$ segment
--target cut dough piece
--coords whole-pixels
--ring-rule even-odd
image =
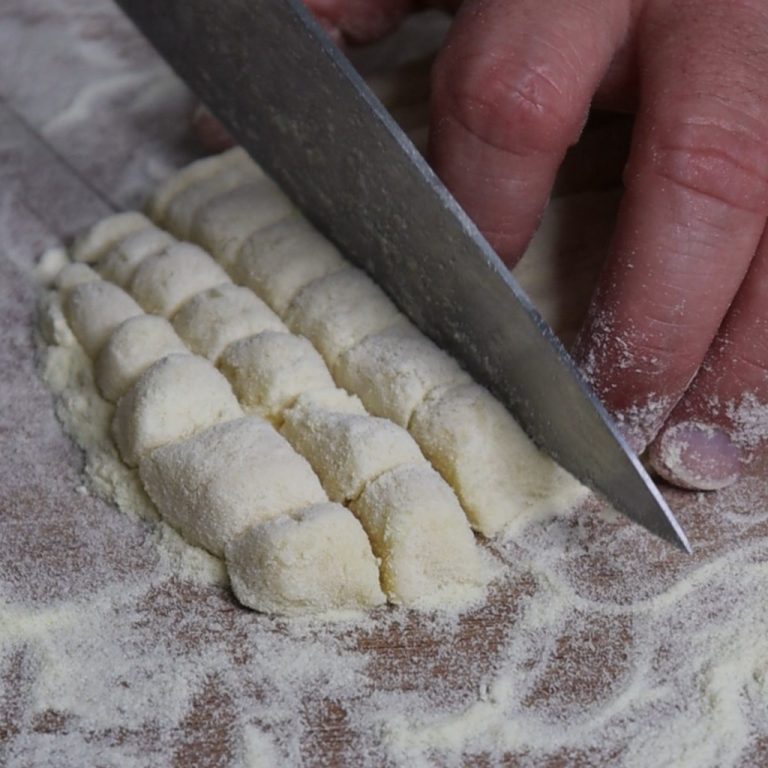
[[[243,243],[253,232],[258,231],[284,218],[295,210],[290,201],[271,180],[265,177],[256,182],[237,187],[216,197],[197,214],[191,228],[191,239],[209,251],[226,270],[230,269]]]
[[[293,300],[285,317],[286,322],[293,332],[306,336],[318,349],[332,369],[339,356],[370,334],[379,332],[403,319],[397,308],[365,273],[355,268],[349,268],[310,283]]]
[[[166,209],[166,213],[160,223],[180,239],[190,239],[192,226],[200,212],[215,198],[235,188],[263,178],[263,173],[253,162],[225,168],[222,171],[190,185],[173,198]]]
[[[335,385],[322,358],[307,339],[285,332],[266,331],[257,335],[232,343],[224,352],[219,361],[219,367],[229,381],[243,408],[248,412],[256,413],[268,419],[278,426],[282,423],[282,414],[302,393],[322,389],[333,389]]]
[[[113,214],[101,220],[74,241],[72,248],[72,257],[74,261],[87,262],[91,263],[98,260],[119,241],[132,233],[152,226],[150,221],[142,214],[134,211]]]
[[[165,215],[167,207],[176,196],[192,185],[233,167],[250,164],[254,166],[254,171],[257,175],[261,171],[243,148],[236,147],[220,154],[195,161],[169,176],[152,195],[147,204],[147,210],[151,218],[157,221],[161,221]]]
[[[229,344],[266,330],[281,331],[287,330],[276,314],[248,288],[227,284],[203,291],[187,301],[174,317],[173,324],[176,331],[192,351],[215,362]]]
[[[424,462],[423,457],[412,437],[404,430],[390,421],[365,414],[345,412],[327,403],[328,399],[322,392],[302,395],[293,407],[285,411],[282,432],[297,451],[306,457],[319,477],[331,500],[344,503],[356,498],[367,484],[384,472],[402,464]],[[355,400],[345,395],[352,404]]]
[[[226,562],[234,593],[242,604],[262,612],[284,615],[301,615],[334,611],[365,611],[386,601],[379,585],[378,568],[365,533],[358,520],[345,508],[336,504],[325,503],[314,505],[290,515],[284,515],[250,527],[226,547]]]
[[[96,383],[104,398],[115,403],[135,381],[154,363],[169,354],[189,352],[186,347],[167,320],[157,316],[142,314],[125,321],[115,329],[97,357],[94,368]]]
[[[91,267],[84,263],[78,262],[68,264],[61,269],[56,278],[55,285],[63,298],[71,292],[76,286],[86,283],[96,281],[102,279]]]
[[[313,504],[328,501],[318,479],[307,462],[266,422],[259,418],[249,417],[215,425],[187,439],[157,448],[141,460],[139,470],[143,485],[165,520],[178,529],[190,543],[203,547],[218,556],[223,556],[225,546],[251,524]]]
[[[427,457],[455,490],[474,528],[489,537],[514,524],[523,524],[533,514],[562,511],[574,505],[584,497],[586,490],[550,459],[539,451],[500,402],[481,386],[473,384],[435,389],[416,410],[410,425],[411,432]]]
[[[123,460],[130,466],[135,466],[143,456],[155,448],[190,436],[217,423],[241,417],[243,413],[225,378],[205,359],[187,354],[173,354],[163,358],[148,368],[118,401],[112,425],[112,433]]]
[[[160,315],[171,318],[182,304],[201,291],[230,282],[230,278],[208,254],[197,246],[182,242],[170,247],[162,253],[148,258],[139,266],[132,280],[130,289],[132,294],[147,312]]]
[[[414,410],[434,387],[470,382],[472,378],[459,367],[458,363],[413,326],[409,324],[378,334],[369,335],[342,355],[336,363],[334,374],[337,383],[360,397],[368,411],[377,416],[388,418],[407,428]]]
[[[97,268],[103,278],[124,288],[128,288],[137,269],[146,258],[160,253],[175,243],[176,239],[166,232],[155,227],[149,227],[129,235],[114,246],[100,261]]]
[[[404,465],[383,474],[371,482],[351,507],[362,523],[370,538],[375,555],[381,559],[382,586],[391,602],[420,607],[455,606],[479,597],[490,576],[489,564],[478,547],[464,513],[450,486],[424,461],[418,465]]]
[[[64,301],[65,316],[75,336],[88,355],[93,358],[107,341],[114,330],[128,318],[143,314],[141,308],[123,289],[101,280],[81,284],[72,289]]]
[[[266,301],[279,315],[283,316],[292,300],[302,288],[317,279],[349,267],[349,263],[341,257],[337,249],[301,216],[295,215],[253,233],[245,240],[233,265],[228,268],[235,281],[249,287]]]

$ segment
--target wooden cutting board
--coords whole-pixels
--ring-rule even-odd
[[[194,102],[106,0],[84,0],[63,4],[9,0],[0,14],[0,561],[0,764],[19,766],[132,765],[214,766],[235,765],[765,765],[768,761],[768,618],[764,610],[768,537],[768,462],[755,463],[742,484],[717,494],[665,492],[694,544],[695,556],[686,558],[592,503],[568,517],[539,521],[513,541],[489,547],[503,569],[486,603],[457,617],[429,616],[392,607],[344,624],[290,623],[246,612],[156,525],[130,517],[91,493],[81,473],[82,457],[57,423],[51,398],[39,377],[33,317],[39,289],[32,271],[38,255],[113,208],[137,207],[160,176],[197,155],[188,120]],[[566,340],[576,326],[610,231],[627,122],[595,123],[569,159],[541,231],[516,273]],[[375,83],[415,138],[423,139],[424,66],[414,65],[398,78],[378,76]],[[404,33],[431,45],[444,20],[427,16]],[[396,52],[419,53],[396,42],[372,59]]]

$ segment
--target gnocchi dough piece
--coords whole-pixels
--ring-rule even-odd
[[[290,201],[271,180],[265,177],[256,182],[237,187],[216,197],[197,214],[191,228],[191,239],[209,251],[225,270],[229,270],[236,257],[243,242],[253,233],[288,216],[294,209]]]
[[[171,354],[156,362],[146,370],[118,401],[112,424],[112,434],[121,456],[127,465],[136,466],[142,457],[157,447],[189,437],[217,423],[241,417],[243,413],[225,378],[205,359],[187,354]]]
[[[125,321],[114,330],[109,339],[96,358],[94,369],[96,383],[104,398],[115,403],[135,381],[154,363],[169,354],[189,352],[186,347],[167,320],[157,316],[142,314]]]
[[[168,177],[151,196],[147,204],[147,211],[151,218],[159,222],[164,218],[168,206],[175,197],[189,187],[227,169],[249,164],[254,165],[254,171],[258,175],[259,169],[243,148],[237,146],[218,155],[203,158],[191,163]]]
[[[252,416],[215,425],[187,439],[157,448],[143,458],[139,466],[140,477],[145,489],[165,520],[178,529],[190,543],[203,547],[217,556],[223,556],[225,546],[250,525],[327,499],[318,479],[306,461],[264,420]]]
[[[292,300],[302,288],[317,279],[349,267],[332,243],[325,238],[305,219],[299,215],[294,215],[253,233],[245,240],[232,266],[228,268],[236,282],[247,286],[264,299],[279,315],[283,316]]]
[[[64,301],[64,313],[72,331],[88,355],[93,359],[118,325],[131,317],[144,314],[141,308],[123,289],[101,280],[81,284],[72,289]]]
[[[215,362],[230,343],[267,330],[280,331],[286,330],[284,324],[271,309],[248,289],[230,284],[226,284],[203,291],[187,301],[174,317],[173,324],[175,330],[193,352]]]
[[[193,224],[197,217],[212,200],[228,191],[263,178],[263,173],[254,163],[249,163],[225,168],[221,171],[192,184],[176,195],[168,204],[165,215],[160,221],[163,226],[180,239],[190,239]]]
[[[463,371],[455,360],[444,352],[413,326],[409,324],[382,333],[369,335],[341,355],[334,369],[334,376],[339,385],[359,396],[369,412],[377,416],[388,418],[407,429],[413,412],[431,390],[438,386],[459,384],[471,381],[469,375]]]
[[[55,286],[61,294],[62,298],[69,294],[76,287],[84,283],[96,281],[101,279],[99,275],[87,264],[80,262],[66,264],[59,272],[55,280]]]
[[[358,497],[366,484],[384,472],[402,464],[425,461],[417,445],[406,431],[388,420],[374,417],[364,413],[346,411],[331,403],[322,392],[302,395],[291,408],[285,412],[282,432],[297,451],[306,457],[319,477],[331,500],[343,503]]]
[[[155,227],[149,227],[129,235],[116,244],[98,263],[97,268],[103,278],[124,288],[128,288],[135,273],[141,263],[147,258],[160,253],[175,243],[175,239],[168,233]]]
[[[170,318],[188,300],[196,294],[210,288],[231,282],[228,276],[208,254],[197,246],[182,242],[170,247],[162,253],[146,258],[138,268],[131,282],[130,291],[135,298],[147,312]]]
[[[364,531],[358,520],[345,508],[337,504],[325,503],[311,506],[290,515],[282,515],[249,527],[226,547],[226,562],[234,593],[242,604],[262,612],[283,615],[301,615],[334,611],[364,611],[384,603],[385,599],[380,587],[377,564]]]
[[[325,364],[319,354],[307,339],[288,333],[269,330],[236,342],[228,346],[219,360],[218,366],[229,381],[243,408],[248,412],[260,415],[278,426],[282,423],[282,414],[302,393],[322,389],[333,389],[335,385]]]
[[[515,524],[521,524],[532,514],[552,513],[572,506],[585,495],[586,490],[550,459],[540,452],[500,402],[481,386],[472,383],[454,387],[437,388],[417,407],[410,425],[411,432],[427,457],[454,489],[473,527],[488,537]]]
[[[430,607],[461,604],[479,596],[490,575],[489,563],[478,547],[461,506],[449,486],[427,463],[403,465],[381,475],[369,483],[359,498],[350,505],[370,538],[374,554],[381,559],[382,585],[390,601],[411,606]]]
[[[394,324],[403,321],[403,317],[391,301],[364,272],[355,268],[349,268],[310,283],[293,300],[285,317],[286,322],[293,332],[306,336],[319,350],[329,367],[333,368],[339,356],[370,334],[379,332]]]
[[[72,257],[74,261],[93,263],[97,261],[118,242],[131,233],[153,226],[143,213],[132,211],[115,214],[102,219],[75,240],[72,246]]]

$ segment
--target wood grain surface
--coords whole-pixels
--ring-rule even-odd
[[[591,503],[568,517],[536,523],[520,538],[490,548],[504,568],[485,603],[451,621],[394,608],[383,609],[364,620],[326,627],[310,624],[299,628],[241,609],[226,587],[202,584],[173,570],[158,545],[156,525],[129,517],[83,488],[82,456],[56,421],[52,400],[39,375],[34,326],[38,293],[33,268],[39,254],[111,210],[138,206],[159,177],[198,154],[189,126],[193,100],[107,1],[6,0],[0,12],[0,615],[0,717],[0,763],[15,766],[444,765],[676,765],[674,743],[715,740],[696,765],[768,765],[768,688],[746,689],[728,705],[739,729],[719,732],[718,688],[708,676],[731,647],[708,645],[727,625],[748,649],[766,641],[753,614],[767,597],[741,576],[764,562],[768,530],[768,463],[755,460],[740,487],[714,495],[664,491],[695,546],[694,557],[686,557]],[[554,200],[547,232],[541,232],[518,272],[566,339],[576,323],[609,235],[617,194],[598,192],[616,185],[627,138],[627,120],[597,121],[568,161],[557,190],[591,195]],[[424,66],[415,65],[401,88],[382,75],[376,82],[408,127],[423,137]],[[391,729],[415,726],[421,718],[446,725],[419,746],[392,746]],[[58,637],[54,611],[72,604],[95,623]],[[546,606],[546,589],[561,596],[560,617],[535,619],[530,606]],[[67,661],[59,697],[47,669]],[[489,708],[465,738],[466,718],[481,703]],[[81,660],[90,657],[102,678],[92,680]],[[422,47],[434,44],[435,34],[415,31]],[[9,629],[12,616],[23,615],[25,631]],[[503,693],[508,681],[526,686],[523,692]],[[242,746],[254,731],[269,740]],[[553,733],[549,747],[533,735]],[[387,50],[369,57],[379,65]]]

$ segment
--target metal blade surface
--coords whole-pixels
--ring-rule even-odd
[[[116,0],[181,77],[307,215],[350,259],[365,269],[425,333],[455,356],[506,405],[537,445],[626,516],[684,550],[691,551],[684,533],[638,459],[633,455],[559,343],[489,245],[347,61],[296,0],[229,0],[220,4],[206,0]]]

